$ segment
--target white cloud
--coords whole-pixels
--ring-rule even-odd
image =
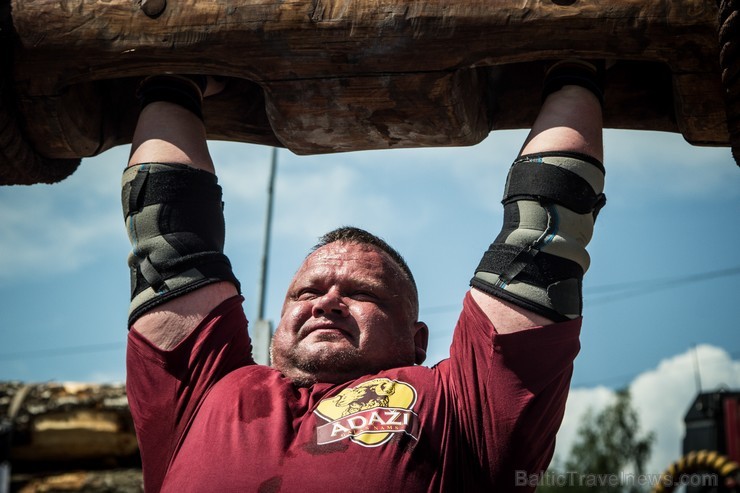
[[[377,231],[402,231],[417,230],[433,219],[433,211],[428,210],[430,203],[414,204],[414,223],[406,224],[399,219],[398,198],[385,187],[394,178],[385,166],[379,173],[375,164],[384,153],[355,153],[321,156],[296,156],[286,150],[279,150],[275,187],[273,234],[282,241],[304,240],[310,238],[311,242],[321,234],[342,224],[351,224]],[[267,198],[268,173],[271,152],[269,148],[232,146],[220,144],[211,151],[217,165],[219,180],[223,187],[230,237],[243,241],[260,239]],[[401,214],[411,212],[404,209]]]
[[[128,157],[128,146],[120,146],[94,158],[84,160],[78,170],[62,182],[51,185],[36,185],[29,187],[0,187],[0,251],[14,253],[0,256],[0,283],[20,278],[31,278],[41,274],[45,276],[69,273],[93,262],[112,248],[127,251],[128,245],[120,204],[120,189],[121,175]],[[227,193],[227,213],[242,214],[244,210],[257,210],[249,217],[262,221],[270,148],[222,143],[212,143],[213,157],[219,160],[220,181]],[[261,234],[261,228],[253,228],[248,231],[256,238]],[[231,232],[240,233],[247,228],[232,228]]]
[[[276,226],[276,233],[283,236],[314,237],[341,224],[360,224],[372,229],[379,229],[379,225],[394,220],[393,208],[388,198],[372,192],[362,185],[362,178],[358,171],[347,165],[324,166],[319,170],[296,171],[285,175],[278,187],[278,196],[283,200],[277,205],[278,219]]]
[[[633,405],[639,415],[642,434],[651,431],[655,433],[652,455],[645,469],[648,474],[660,473],[681,456],[684,431],[683,418],[697,394],[695,382],[695,352],[691,350],[660,362],[657,367],[636,377],[629,386]],[[613,402],[615,395],[613,391],[604,387],[573,389],[569,395],[565,417],[557,438],[556,457],[561,461],[566,458],[577,435],[577,430],[589,408],[596,413]],[[727,352],[720,348],[708,345],[699,345],[696,349],[703,390],[708,391],[721,388],[740,388],[740,361],[733,361]]]
[[[414,236],[435,221],[437,206],[434,197],[426,196],[417,190],[401,196],[393,189],[406,177],[396,176],[392,170],[385,168],[386,173],[371,172],[366,165],[359,165],[334,158],[322,163],[293,162],[281,170],[280,180],[276,185],[275,219],[274,230],[276,236],[288,241],[310,238],[314,239],[329,230],[342,225],[355,225],[387,237],[399,235]],[[410,183],[406,187],[417,187]]]
[[[120,166],[114,170],[100,163],[89,163],[85,162],[73,176],[58,184],[27,187],[6,187],[0,190],[0,251],[13,253],[0,256],[0,281],[21,277],[32,277],[39,274],[52,275],[72,271],[97,259],[103,250],[117,237],[125,244],[125,234],[120,209]]]
[[[684,429],[683,419],[697,393],[695,381],[695,357],[698,361],[702,388],[706,391],[721,388],[738,388],[740,384],[740,361],[733,361],[723,349],[707,345],[698,345],[695,354],[692,350],[662,361],[654,370],[641,374],[630,385],[635,407],[639,413],[643,428],[656,432],[656,441],[650,464],[653,468],[663,469],[680,456]]]
[[[72,271],[95,260],[98,256],[100,247],[105,245],[113,235],[118,234],[122,226],[116,225],[115,220],[120,218],[116,215],[109,214],[92,217],[85,217],[84,221],[57,216],[53,222],[48,221],[49,216],[34,210],[27,210],[21,220],[33,222],[24,224],[11,214],[0,213],[0,221],[3,225],[0,229],[0,250],[15,253],[0,257],[0,279],[5,280],[42,273],[47,274],[57,274]],[[122,235],[121,242],[126,241]]]

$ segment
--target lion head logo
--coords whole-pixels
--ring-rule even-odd
[[[345,408],[342,412],[342,416],[346,416],[353,413],[377,407],[388,407],[390,400],[390,396],[395,393],[395,382],[387,379],[376,379],[359,385],[356,387],[346,389],[338,395],[334,405],[339,408]]]
[[[415,439],[418,434],[419,423],[418,417],[412,410],[416,402],[416,390],[407,383],[386,378],[376,378],[342,390],[338,395],[321,400],[314,412],[326,422],[317,426],[317,440],[320,445],[346,439],[365,446],[375,447],[387,442],[394,434],[405,433]]]

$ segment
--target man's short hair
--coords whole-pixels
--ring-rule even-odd
[[[354,243],[368,245],[375,247],[388,254],[402,271],[412,287],[415,295],[418,296],[418,290],[412,273],[405,260],[397,251],[381,238],[365,230],[351,226],[344,226],[335,229],[327,233],[320,237],[318,243],[312,248],[312,252],[331,243],[337,242]]]

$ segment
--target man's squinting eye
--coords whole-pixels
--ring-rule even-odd
[[[348,296],[353,299],[358,301],[373,302],[378,301],[379,297],[375,292],[368,290],[356,290],[351,292]]]
[[[318,290],[309,288],[305,288],[298,291],[294,297],[297,300],[301,301],[305,301],[313,299],[320,296]]]

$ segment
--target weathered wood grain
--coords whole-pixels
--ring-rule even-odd
[[[168,1],[161,14],[152,19],[135,0],[11,0],[12,34],[4,39],[12,44],[12,61],[2,61],[14,96],[4,97],[0,110],[12,113],[18,122],[27,145],[44,158],[71,159],[98,154],[115,145],[130,142],[137,111],[133,90],[140,77],[163,71],[225,75],[234,79],[226,92],[206,102],[205,113],[210,138],[284,146],[300,154],[397,147],[472,145],[481,141],[493,129],[529,127],[539,106],[539,91],[546,61],[572,56],[616,60],[607,77],[605,120],[607,127],[677,131],[696,145],[727,145],[729,140],[718,65],[717,8],[713,1],[699,0],[436,0],[252,0]]]

